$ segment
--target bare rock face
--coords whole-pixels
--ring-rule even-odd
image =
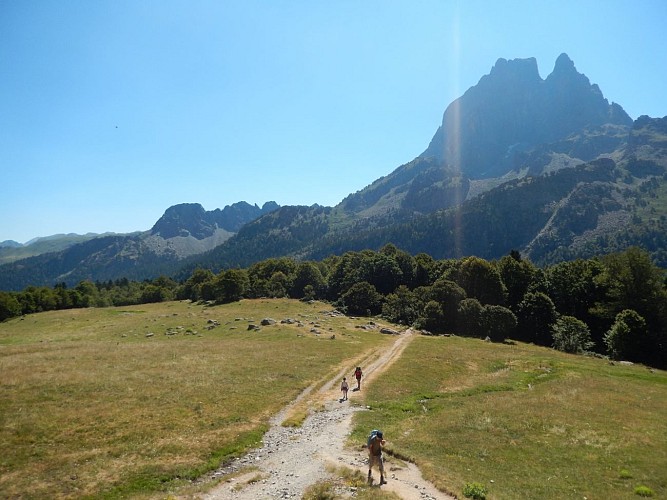
[[[532,58],[507,60],[499,58],[489,74],[481,78],[479,83],[449,105],[444,114],[442,123],[422,157],[432,157],[458,169],[473,179],[500,176],[515,167],[514,155],[535,149],[542,144],[562,141],[584,129],[598,128],[609,124],[630,128],[632,120],[619,105],[607,101],[597,85],[591,84],[588,78],[577,71],[571,59],[564,53],[557,60],[552,73],[544,81],[539,75],[536,60]]]
[[[211,211],[206,211],[199,203],[185,203],[172,206],[167,209],[164,214],[155,224],[151,230],[151,234],[160,236],[165,239],[192,236],[200,240],[212,236],[218,228],[231,232],[237,232],[242,226],[279,207],[275,202],[266,202],[261,209],[258,205],[251,205],[246,202],[239,202],[232,205],[225,206],[222,210],[218,209]]]

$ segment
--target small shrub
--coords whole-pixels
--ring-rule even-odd
[[[463,490],[463,495],[468,498],[472,498],[474,500],[486,500],[487,489],[480,483],[475,482],[473,483],[466,483]]]
[[[632,478],[632,474],[626,469],[622,469],[619,474],[619,478],[622,479],[630,479]]]
[[[652,497],[654,494],[653,490],[646,486],[640,485],[636,487],[635,486],[634,493],[637,495],[643,497]]]

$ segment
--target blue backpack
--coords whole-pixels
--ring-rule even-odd
[[[375,429],[373,430],[372,430],[367,440],[367,446],[370,445],[371,441],[376,437],[379,437],[381,440],[383,436],[382,430]]]

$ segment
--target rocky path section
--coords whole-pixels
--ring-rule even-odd
[[[331,477],[331,473],[327,471],[327,465],[340,466],[360,470],[365,476],[367,472],[367,455],[362,446],[355,449],[343,448],[350,431],[352,416],[357,411],[364,411],[364,408],[355,404],[357,392],[349,391],[349,401],[340,401],[339,383],[345,372],[328,381],[316,392],[312,386],[304,391],[293,403],[284,409],[272,419],[270,429],[263,438],[263,446],[212,474],[218,477],[245,470],[250,472],[235,475],[204,496],[208,500],[228,499],[234,500],[283,499],[300,499],[307,488],[317,482]],[[381,488],[394,492],[405,500],[437,500],[454,498],[437,491],[434,486],[423,479],[417,467],[412,464],[399,463],[390,458],[385,462],[388,484]],[[391,348],[383,352],[369,353],[364,368],[363,388],[399,357],[402,351],[413,338],[413,333],[409,330],[397,337]],[[325,407],[309,416],[300,428],[284,427],[281,424],[293,407],[304,400],[320,401]],[[355,489],[348,487],[337,492],[342,497],[352,497]],[[378,472],[374,469],[374,476],[378,479]],[[357,383],[351,382],[351,388]]]

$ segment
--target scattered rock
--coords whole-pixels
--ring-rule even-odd
[[[380,329],[380,333],[385,334],[394,335],[398,335],[399,333],[399,332],[390,328],[384,327]]]
[[[179,333],[183,332],[184,328],[185,327],[179,326],[175,327],[166,328],[168,329],[165,331],[165,335],[171,336]]]
[[[250,331],[259,331],[260,329],[261,328],[257,325],[253,324],[249,324],[247,330]]]
[[[345,315],[341,312],[336,309],[335,309],[331,311],[320,311],[320,314],[331,317],[344,317]]]
[[[374,330],[375,328],[373,325],[369,324],[365,325],[356,325],[355,328],[365,330]]]
[[[261,325],[263,326],[267,326],[275,324],[276,322],[274,319],[270,318],[265,318],[261,320]]]

